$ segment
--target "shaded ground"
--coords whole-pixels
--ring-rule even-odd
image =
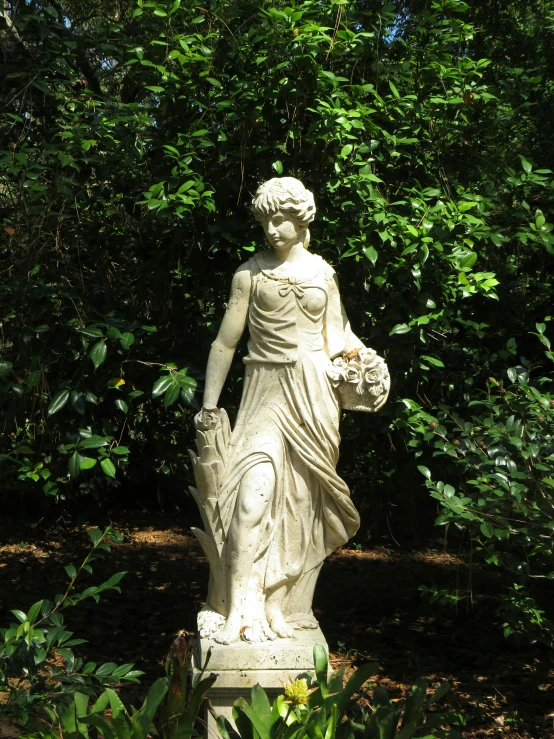
[[[551,652],[540,647],[517,648],[504,640],[498,627],[493,623],[487,597],[497,592],[501,582],[499,574],[470,567],[463,558],[443,552],[407,552],[377,548],[373,551],[339,550],[325,563],[316,592],[314,610],[329,643],[333,664],[374,660],[381,664],[379,682],[399,697],[418,676],[424,675],[434,686],[447,679],[453,684],[447,700],[451,708],[462,711],[467,719],[466,738],[505,737],[512,739],[545,739],[554,736],[554,667]],[[163,662],[174,635],[181,629],[195,631],[195,615],[205,596],[209,568],[195,540],[188,534],[188,525],[174,514],[125,519],[114,523],[126,538],[103,562],[96,563],[90,584],[101,582],[117,571],[127,570],[120,595],[113,593],[103,596],[98,605],[91,601],[65,613],[67,625],[77,635],[90,641],[76,650],[88,659],[100,662],[132,662],[145,672],[144,685],[163,674]],[[26,610],[34,601],[60,593],[66,581],[63,565],[80,563],[88,547],[87,527],[27,525],[4,521],[0,523],[0,625],[7,625],[12,607]],[[424,604],[418,586],[466,587],[471,578],[474,594],[487,596],[477,608],[442,609]]]

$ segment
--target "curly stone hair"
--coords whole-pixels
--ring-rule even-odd
[[[308,248],[310,237],[308,226],[314,219],[316,211],[313,194],[297,179],[290,177],[277,177],[269,180],[260,185],[252,202],[252,208],[255,218],[259,221],[279,211],[285,212],[293,217],[301,228],[306,228],[306,237],[304,243],[305,248]]]

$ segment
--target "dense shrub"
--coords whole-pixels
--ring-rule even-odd
[[[314,191],[318,210],[312,245],[337,268],[349,316],[359,336],[387,357],[394,383],[391,400],[379,418],[345,418],[342,467],[371,534],[381,534],[389,523],[409,541],[419,517],[432,518],[428,494],[416,466],[428,465],[432,495],[439,496],[440,523],[451,522],[467,530],[483,558],[514,571],[520,601],[530,597],[530,578],[549,575],[553,540],[543,527],[551,505],[552,456],[542,444],[546,431],[536,419],[522,434],[522,449],[511,448],[509,423],[526,425],[529,412],[518,399],[550,398],[551,375],[542,385],[513,367],[540,368],[545,359],[530,333],[538,323],[545,342],[550,331],[554,242],[553,135],[549,122],[554,98],[547,26],[554,16],[551,2],[466,4],[458,0],[395,2],[232,3],[216,0],[201,6],[188,2],[5,2],[0,27],[3,62],[0,94],[5,112],[0,131],[3,321],[0,365],[2,486],[13,503],[37,490],[62,505],[124,500],[127,488],[146,505],[157,505],[171,489],[181,496],[189,473],[185,451],[208,348],[223,312],[231,274],[264,240],[246,207],[259,181],[280,173],[299,177]],[[472,426],[453,448],[437,449],[428,423],[440,424],[447,445],[459,423]],[[242,367],[237,360],[222,403],[232,411],[238,400]],[[538,443],[539,482],[522,454]],[[523,563],[522,541],[539,569],[514,569],[513,555]],[[437,488],[439,478],[459,500],[471,499],[472,515]],[[525,524],[499,524],[516,507]],[[508,481],[491,483],[492,461]],[[515,375],[519,388],[504,389],[506,371]],[[488,452],[470,446],[480,434]]]

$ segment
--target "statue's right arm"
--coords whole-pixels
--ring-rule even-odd
[[[234,356],[235,349],[244,331],[248,315],[251,285],[251,273],[247,267],[241,267],[234,275],[231,288],[231,293],[226,312],[216,339],[212,345],[208,360],[203,401],[203,407],[208,408],[217,408],[218,401]]]

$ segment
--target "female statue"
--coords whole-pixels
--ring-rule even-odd
[[[339,447],[340,396],[329,370],[333,359],[364,348],[361,341],[353,334],[342,306],[335,271],[321,257],[308,252],[309,226],[315,215],[313,195],[295,178],[283,177],[269,180],[260,186],[253,201],[253,213],[263,227],[271,249],[251,257],[233,276],[230,300],[217,337],[209,354],[202,411],[197,418],[197,429],[214,428],[205,421],[218,416],[217,404],[239,340],[248,325],[249,338],[242,398],[235,426],[226,449],[215,506],[220,534],[222,584],[218,603],[208,601],[206,610],[216,616],[204,634],[212,633],[215,641],[226,644],[242,639],[250,641],[292,637],[295,629],[318,627],[311,608],[315,582],[325,557],[355,534],[360,520],[345,483],[336,473]]]

